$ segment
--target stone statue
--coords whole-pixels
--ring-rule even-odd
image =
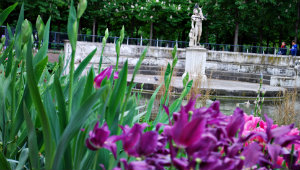
[[[189,46],[196,46],[200,43],[200,39],[202,34],[202,21],[207,19],[203,16],[202,10],[198,5],[197,3],[193,11],[193,15],[191,17],[192,23],[192,27],[189,34],[190,42],[189,41]]]

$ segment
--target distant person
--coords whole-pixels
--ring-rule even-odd
[[[297,45],[293,39],[292,44],[292,48],[290,50],[292,56],[296,56],[297,54]]]
[[[282,42],[280,49],[278,53],[280,55],[286,55],[287,51],[286,43],[284,42]]]

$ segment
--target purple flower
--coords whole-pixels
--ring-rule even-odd
[[[254,142],[255,143],[253,143],[246,147],[242,154],[245,158],[244,166],[247,167],[251,167],[257,164],[261,155],[262,155],[261,150],[261,149],[260,145]]]
[[[123,147],[126,153],[129,155],[137,157],[150,155],[152,153],[157,150],[158,142],[158,133],[155,131],[151,131],[143,133],[144,128],[148,125],[145,123],[142,124],[135,124],[131,129],[126,125],[125,127],[121,127],[123,131],[123,134],[121,135],[121,139],[123,143]]]
[[[108,78],[108,80],[111,76],[113,70],[111,65],[110,67],[108,67],[104,70],[98,75],[95,77],[94,82],[95,88],[100,88],[102,82],[104,78]],[[115,72],[114,75],[114,77],[112,78],[117,79],[118,77],[118,72]]]
[[[241,109],[237,108],[236,109],[234,112],[234,113],[231,118],[226,128],[227,134],[229,138],[231,138],[235,136],[238,131],[239,130],[240,130],[239,132],[240,136],[239,134],[240,137],[242,133],[244,128],[245,121],[244,117],[244,113]]]
[[[194,144],[200,139],[203,131],[204,131],[206,124],[206,119],[204,118],[198,118],[192,119],[189,123],[188,119],[188,115],[184,114],[186,113],[181,113],[178,115],[174,113],[174,118],[175,122],[173,126],[166,126],[164,132],[173,139],[177,146],[183,148],[185,148]]]
[[[97,150],[101,148],[105,148],[109,150],[113,153],[113,154],[116,159],[116,153],[117,147],[115,142],[121,139],[120,138],[119,136],[109,136],[110,134],[110,132],[106,123],[100,128],[99,127],[99,123],[98,121],[95,125],[93,130],[89,132],[89,138],[86,139],[86,145],[89,149],[94,151]]]

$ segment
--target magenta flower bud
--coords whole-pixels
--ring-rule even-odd
[[[105,78],[109,79],[111,76],[113,70],[111,65],[110,67],[108,67],[104,70],[98,75],[95,77],[94,82],[95,88],[100,88],[101,86],[101,84],[104,78]],[[118,77],[118,72],[115,72],[113,76],[115,76],[112,78],[117,79]]]

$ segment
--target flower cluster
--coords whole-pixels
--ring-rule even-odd
[[[148,125],[146,123],[136,124],[131,128],[127,126],[121,126],[123,133],[118,136],[113,136],[109,137],[109,131],[105,123],[101,129],[97,124],[87,140],[87,148],[94,150],[103,147],[112,151],[116,158],[116,141],[122,141],[123,149],[128,156],[135,157],[136,161],[129,161],[123,158],[119,159],[119,166],[113,169],[117,170],[123,167],[127,170],[152,169],[161,170],[171,167],[181,170],[199,169],[204,170],[213,170],[222,169],[227,170],[250,169],[268,169],[281,168],[283,164],[291,169],[299,169],[300,167],[297,160],[300,140],[299,131],[292,125],[278,127],[274,125],[272,120],[265,115],[266,122],[263,121],[256,117],[248,116],[240,109],[237,107],[232,116],[226,116],[220,112],[218,100],[209,107],[195,108],[196,103],[196,99],[192,98],[185,107],[183,105],[178,113],[169,113],[168,107],[164,107],[166,112],[169,116],[169,124],[158,124],[155,130],[151,131],[144,131]],[[279,165],[277,161],[282,160]],[[294,149],[292,146],[298,146]]]

